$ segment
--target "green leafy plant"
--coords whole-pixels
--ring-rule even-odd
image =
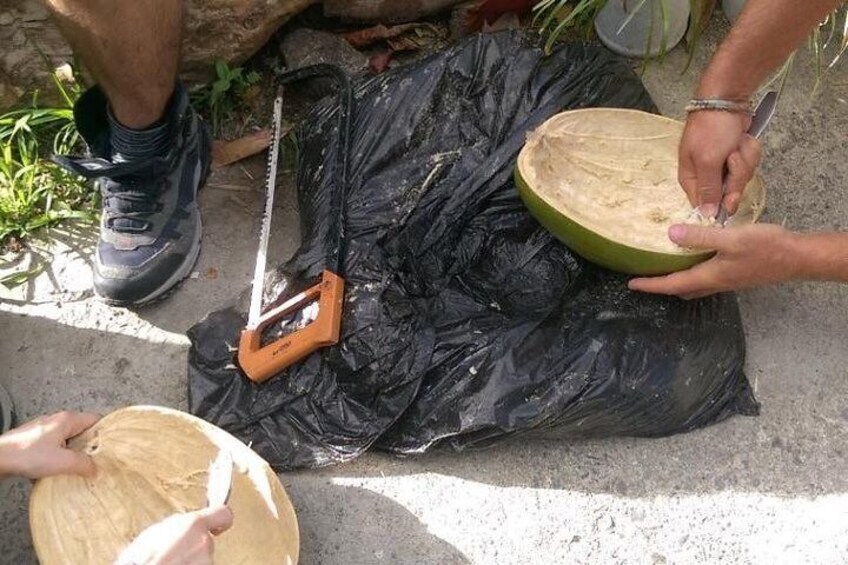
[[[64,219],[73,218],[90,220],[97,216],[88,208],[94,193],[84,180],[65,171],[50,161],[49,156],[55,153],[70,153],[79,149],[81,142],[75,127],[72,108],[81,91],[77,82],[66,83],[54,73],[54,81],[62,102],[58,107],[42,107],[34,94],[30,107],[0,114],[0,247],[5,247],[11,239],[20,240],[40,228],[52,225]]]
[[[598,14],[609,1],[629,2],[632,6],[629,17],[622,23],[620,30],[630,24],[634,16],[644,8],[648,0],[540,0],[533,8],[535,14],[534,23],[545,38],[545,49],[549,52],[564,33],[570,29],[589,37],[593,32],[593,24]],[[692,16],[691,25],[691,32],[688,37],[691,52],[695,52],[692,48],[698,43],[703,26],[703,15],[712,11],[706,8],[714,6],[715,0],[688,0]],[[660,13],[659,19],[662,24],[662,38],[660,48],[660,58],[666,53],[669,27],[670,0],[660,0],[649,5],[650,10],[658,9]],[[646,54],[652,42],[655,31],[652,24],[646,44]]]
[[[813,31],[807,41],[807,48],[811,53],[816,78],[812,91],[812,95],[817,94],[829,73],[839,64],[848,47],[848,5],[844,4],[835,10],[822,22]],[[783,65],[761,90],[777,89],[778,93],[782,94],[789,78],[796,65],[799,50],[791,54]]]
[[[848,7],[844,4],[835,10],[815,29],[809,40],[809,46],[812,52],[816,71],[816,83],[813,91],[818,90],[826,74],[838,64],[848,47]],[[829,57],[830,61],[826,62]]]
[[[250,89],[261,80],[261,76],[255,71],[248,71],[241,67],[232,68],[225,62],[220,60],[215,63],[216,78],[212,83],[197,90],[192,95],[192,102],[198,110],[209,118],[214,134],[219,134],[222,126],[226,119],[244,108],[246,96]]]
[[[587,36],[591,34],[594,20],[598,13],[604,6],[608,0],[541,0],[533,6],[534,18],[534,23],[545,38],[545,51],[550,52],[555,44],[564,33],[570,29]]]

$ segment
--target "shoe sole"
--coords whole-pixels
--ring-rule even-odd
[[[155,291],[141,299],[133,301],[118,301],[97,295],[103,302],[111,306],[126,307],[133,307],[148,306],[166,298],[179,288],[180,284],[189,276],[198,261],[202,245],[202,218],[198,207],[198,218],[191,253],[173,275]],[[203,137],[202,143],[208,144],[206,153],[210,158],[201,171],[200,180],[195,191],[195,204],[200,190],[206,183],[211,173],[211,135]],[[201,128],[206,126],[202,123]]]

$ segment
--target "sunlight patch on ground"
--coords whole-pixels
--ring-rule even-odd
[[[814,497],[785,497],[770,493],[722,491],[699,493],[665,493],[652,497],[630,497],[611,494],[522,487],[501,487],[438,474],[420,474],[379,478],[333,478],[333,484],[366,489],[400,503],[423,523],[431,534],[443,539],[476,563],[495,563],[505,555],[547,555],[552,563],[719,563],[734,555],[746,563],[830,563],[835,556],[848,556],[848,493]]]
[[[130,337],[151,343],[184,346],[189,346],[189,341],[185,334],[172,332],[157,327],[129,310],[111,307],[97,300],[88,300],[65,304],[60,307],[53,303],[33,304],[15,304],[0,300],[0,312],[43,318],[65,326],[87,330],[92,330]]]

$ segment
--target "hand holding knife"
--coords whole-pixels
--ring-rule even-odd
[[[751,125],[747,133],[754,138],[759,139],[765,131],[775,112],[777,103],[778,94],[774,91],[769,91],[762,99],[758,105],[753,115]],[[722,227],[726,225],[728,221],[728,212],[724,205],[724,201],[727,191],[727,180],[728,172],[725,168],[720,201],[718,211],[716,218],[717,224]]]
[[[214,508],[226,505],[228,501],[232,486],[233,468],[233,461],[229,452],[222,448],[211,464],[208,471],[207,492],[207,507]]]
[[[141,563],[213,563],[213,543],[209,540],[227,530],[233,525],[233,515],[229,509],[225,508],[231,492],[233,475],[233,461],[229,452],[222,448],[210,465],[207,473],[206,498],[207,507],[191,512],[176,513],[152,525],[143,531],[117,558],[114,565],[133,565]]]

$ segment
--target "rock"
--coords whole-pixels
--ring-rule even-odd
[[[241,63],[259,50],[285,22],[319,0],[187,0],[186,35],[183,42],[183,61],[187,70],[206,68],[218,58],[231,62]]]
[[[44,92],[42,98],[55,99],[55,92],[51,85],[49,73],[50,69],[44,57],[39,54],[39,49],[49,61],[54,61],[58,64],[72,60],[71,51],[59,32],[49,19],[48,13],[40,0],[0,0],[0,43],[3,47],[0,57],[0,109],[14,104],[30,92],[36,89]]]
[[[292,70],[316,64],[329,63],[340,67],[350,75],[355,75],[362,72],[367,68],[369,61],[367,57],[355,49],[342,37],[326,32],[301,28],[293,30],[284,37],[280,45],[280,49],[285,61],[287,68]],[[329,79],[317,79],[306,83],[312,95],[319,97],[329,94],[333,91],[333,82]]]
[[[307,29],[296,29],[283,38],[280,47],[288,69],[296,69],[316,64],[327,63],[339,66],[349,74],[353,75],[362,71],[368,65],[368,58],[354,48],[343,38],[331,33]]]
[[[241,63],[261,48],[284,22],[319,0],[186,0],[185,36],[183,43],[183,60],[184,78],[193,80],[204,77],[216,59],[222,59],[230,63]],[[0,56],[0,108],[5,108],[28,98],[30,92],[38,88],[43,101],[55,101],[57,97],[50,78],[52,68],[73,61],[72,51],[64,40],[40,0],[0,0],[0,43],[4,48]]]
[[[324,0],[324,12],[326,16],[338,18],[348,21],[388,24],[412,22],[424,17],[438,13],[464,1],[465,0],[422,0],[408,1],[386,0]]]

